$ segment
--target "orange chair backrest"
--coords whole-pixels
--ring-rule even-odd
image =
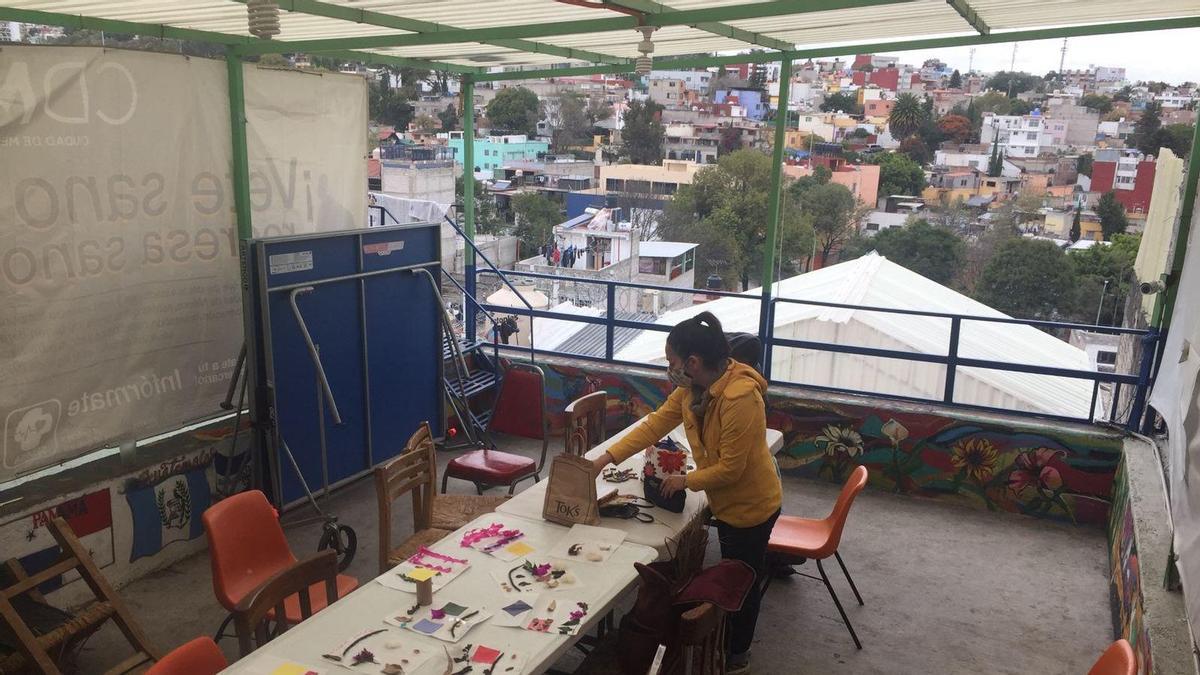
[[[1130,643],[1124,639],[1118,639],[1110,645],[1088,672],[1088,675],[1137,675],[1137,663]]]
[[[228,497],[207,509],[202,518],[208,543],[212,570],[214,593],[221,604],[230,612],[249,593],[257,588],[275,573],[294,564],[297,560],[291,551],[275,511],[261,491],[251,490]]]
[[[868,479],[868,471],[865,466],[857,466],[844,484],[831,513],[825,520],[829,528],[829,538],[819,555],[814,553],[814,558],[825,557],[836,551],[840,543],[840,539],[853,501],[864,488]]]
[[[505,371],[497,397],[489,426],[490,430],[509,435],[541,440],[546,438],[548,431],[548,418],[546,413],[544,373],[538,366],[524,364],[512,364]]]
[[[178,647],[147,670],[145,675],[215,675],[227,667],[228,663],[222,652],[212,639],[206,636],[196,638]]]

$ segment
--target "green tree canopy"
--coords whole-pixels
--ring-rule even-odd
[[[850,238],[857,231],[856,215],[858,203],[851,191],[841,184],[827,182],[804,192],[801,199],[802,212],[808,215],[816,237],[816,244],[822,255],[821,260],[828,264],[830,254]]]
[[[986,87],[994,91],[1003,93],[1014,98],[1020,93],[1033,90],[1043,83],[1043,78],[1028,73],[1022,72],[999,71],[987,81]]]
[[[1078,241],[1081,235],[1081,210],[1078,206],[1073,213],[1072,224],[1069,234],[1069,239],[1072,243]]]
[[[930,148],[920,136],[914,135],[903,140],[897,150],[897,152],[908,157],[917,164],[922,166],[932,161],[934,157],[933,153]]]
[[[446,131],[457,129],[458,125],[458,116],[456,108],[453,104],[448,104],[446,108],[437,115],[442,125],[442,129]]]
[[[1121,299],[1127,297],[1136,280],[1133,269],[1140,243],[1140,235],[1115,234],[1110,245],[1095,245],[1087,249],[1070,251],[1068,257],[1075,271],[1077,280],[1075,309],[1071,320],[1091,324],[1099,313],[1101,324],[1120,325],[1123,315],[1123,303]],[[1103,306],[1099,303],[1103,295]]]
[[[956,68],[952,73],[949,79],[948,88],[953,89],[958,89],[962,87],[962,80],[960,72]]]
[[[1017,237],[1006,240],[998,246],[994,254],[986,264],[976,287],[975,296],[977,300],[995,309],[1018,318],[1052,320],[1059,317],[1062,304],[1072,302],[1075,282],[1074,271],[1062,250],[1052,242]]]
[[[1094,156],[1090,153],[1083,153],[1077,157],[1076,164],[1076,168],[1078,173],[1086,176],[1091,177],[1093,168]]]
[[[851,115],[862,114],[864,109],[858,102],[857,95],[851,93],[841,92],[837,92],[832,94],[827,95],[819,107],[822,112],[834,112],[841,111]]]
[[[493,128],[530,136],[535,135],[540,116],[540,103],[537,95],[532,91],[524,87],[511,87],[500,90],[492,100],[487,104],[486,115]]]
[[[1162,126],[1161,115],[1161,105],[1156,102],[1149,102],[1135,125],[1132,142],[1137,147],[1139,151],[1148,154],[1157,154],[1159,146],[1156,141],[1160,140],[1159,132]]]
[[[572,90],[561,93],[558,99],[558,112],[553,131],[553,139],[556,149],[585,144],[590,141],[593,124],[588,115],[587,100],[581,93]]]
[[[501,215],[492,196],[488,195],[483,182],[478,180],[474,180],[475,213],[476,227],[477,232],[484,234],[497,234],[507,229],[508,224]],[[462,204],[464,200],[464,182],[463,177],[460,172],[456,179],[456,203]]]
[[[696,278],[700,280],[714,272],[721,275],[728,287],[740,280],[743,291],[760,278],[768,219],[768,207],[771,182],[771,157],[755,150],[740,150],[722,156],[715,165],[704,167],[695,176],[692,185],[682,185],[666,206],[659,222],[659,235],[665,240],[699,243]],[[799,273],[799,262],[812,253],[813,231],[790,189],[781,194],[781,231],[782,251],[778,257],[783,276]]]
[[[922,107],[921,100],[911,93],[906,93],[898,96],[889,114],[888,125],[893,137],[900,139],[906,138],[917,132],[927,117]]]
[[[1089,93],[1081,97],[1079,103],[1084,106],[1098,112],[1102,115],[1109,113],[1113,108],[1113,100],[1109,97],[1101,94]]]
[[[1177,157],[1187,157],[1190,150],[1194,129],[1193,125],[1178,123],[1163,126],[1156,135],[1154,143],[1160,147],[1153,154],[1158,155],[1163,147],[1169,148]]]
[[[391,126],[400,131],[406,130],[414,115],[414,108],[399,92],[391,87],[386,78],[381,79],[370,85],[368,93],[369,116],[374,121]]]
[[[1012,100],[1008,98],[1005,94],[995,91],[989,91],[979,96],[975,97],[971,101],[980,115],[987,112],[991,112],[998,115],[1008,115],[1012,107]]]
[[[512,207],[516,224],[514,232],[520,239],[523,250],[530,251],[536,250],[551,239],[554,226],[562,222],[563,215],[557,204],[540,192],[524,192],[512,197]]]
[[[1033,107],[1031,103],[1022,99],[1015,98],[1011,100],[1009,115],[1025,115],[1030,113]]]
[[[879,153],[872,158],[871,162],[880,165],[879,196],[900,195],[919,196],[926,186],[926,181],[924,172],[920,165],[904,154],[896,153]]]
[[[949,285],[959,272],[965,261],[966,246],[963,240],[950,229],[933,225],[924,219],[918,219],[903,227],[886,228],[869,238],[863,238],[846,247],[843,259],[848,259],[851,254],[863,255],[873,249],[891,261],[943,285]]]
[[[633,164],[661,164],[663,156],[663,146],[665,135],[665,130],[660,118],[663,107],[652,101],[632,101],[625,114],[622,135],[623,143],[622,156],[627,157]]]
[[[1095,212],[1099,216],[1103,233],[1105,240],[1110,240],[1116,234],[1125,232],[1128,222],[1124,206],[1117,200],[1115,191],[1110,191],[1101,196],[1095,208]]]

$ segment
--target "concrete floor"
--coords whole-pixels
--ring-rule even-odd
[[[840,548],[867,605],[859,608],[835,563],[826,568],[866,648],[857,652],[821,582],[797,576],[775,581],[763,603],[754,650],[753,671],[758,674],[886,673],[891,674],[1083,674],[1112,638],[1108,590],[1106,541],[1103,532],[1054,524],[1017,516],[975,511],[868,490],[858,497]],[[168,648],[215,629],[225,614],[213,598],[208,556],[203,552],[124,587],[121,592],[153,640]],[[360,548],[348,573],[365,581],[376,576],[377,518],[373,482],[364,479],[331,496],[323,507],[357,530]],[[836,497],[837,486],[785,477],[784,513],[823,518]],[[100,673],[128,653],[118,632],[110,624],[90,640],[79,658],[82,673]],[[294,552],[314,551],[321,525],[287,526],[305,513],[288,513],[283,520]],[[555,668],[569,672],[581,662],[570,653]],[[530,453],[536,449],[525,442],[507,442],[501,446]],[[403,499],[396,521],[412,523]],[[221,645],[232,660],[237,640],[224,640]],[[452,480],[451,491],[466,491],[469,486]],[[708,557],[719,559],[713,535]],[[452,454],[441,453],[443,464]],[[803,571],[817,572],[810,563]]]

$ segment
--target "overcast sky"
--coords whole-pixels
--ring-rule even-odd
[[[1129,80],[1162,80],[1172,84],[1200,80],[1200,28],[1133,33],[1072,38],[1068,40],[1065,68],[1071,70],[1086,68],[1090,65],[1124,67]],[[1014,69],[1041,75],[1058,68],[1061,55],[1062,39],[1018,42]],[[968,46],[903,52],[887,52],[901,57],[901,62],[916,65],[929,58],[939,58],[951,66],[965,72],[970,58]],[[974,58],[974,69],[984,71],[1008,70],[1012,59],[1013,44],[977,45]]]

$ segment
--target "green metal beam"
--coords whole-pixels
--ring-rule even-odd
[[[160,24],[151,24],[89,17],[78,15],[0,7],[0,21],[12,21],[45,25],[50,25],[79,30],[95,30],[116,33],[122,33],[164,39],[172,39],[231,45],[247,44],[253,41],[251,37],[181,28]]]
[[[445,24],[411,19],[390,14],[359,9],[317,0],[279,0],[280,7],[285,10],[351,22],[398,29],[413,32],[438,32],[460,29]],[[601,63],[625,64],[631,60],[585,50],[572,49],[537,42],[515,39],[511,40],[490,40],[480,41],[486,44],[524,51],[559,56],[571,59]],[[243,3],[247,0],[235,0]]]
[[[721,22],[706,22],[696,24],[694,28],[744,42],[782,51],[793,49],[795,45],[775,38],[737,28]],[[649,14],[665,14],[679,11],[664,4],[650,0],[605,0],[605,4],[616,5]]]
[[[775,267],[776,249],[779,239],[784,157],[792,65],[792,59],[786,56],[781,63],[778,98],[776,108],[771,171],[771,190],[769,194],[769,209],[763,254],[761,282],[760,336],[769,335],[769,328],[772,287],[775,280]]]
[[[603,65],[599,66],[585,66],[575,67],[511,71],[479,74],[473,79],[477,82],[515,81],[593,75],[597,74],[612,75],[630,73],[634,72],[635,67],[632,63],[624,66]]]
[[[247,47],[246,53],[314,52],[335,49],[368,49],[388,47],[433,45],[503,39],[522,39],[635,29],[640,24],[637,16],[619,17],[447,31],[398,35],[369,36],[320,40],[284,41],[259,41]],[[772,0],[765,2],[714,7],[646,16],[643,25],[666,26],[694,26],[700,23],[802,14],[808,12],[902,4],[916,0],[806,0]]]
[[[464,278],[466,291],[463,306],[465,310],[467,338],[473,342],[476,338],[476,311],[475,304],[477,276],[475,270],[476,261],[474,243],[476,223],[475,202],[474,145],[475,135],[474,78],[467,74],[461,80],[461,92],[463,103],[463,214],[464,218],[463,227],[466,241],[464,245]]]
[[[323,52],[319,55],[361,62],[365,64],[418,68],[430,70],[440,70],[460,74],[476,74],[482,72],[481,68],[427,60],[396,56],[372,52],[345,50],[343,51]]]
[[[1161,316],[1158,321],[1151,322],[1164,331],[1169,329],[1178,294],[1180,279],[1186,258],[1187,248],[1193,223],[1193,212],[1195,208],[1198,184],[1200,180],[1200,122],[1194,126],[1185,184],[1185,188],[1180,210],[1180,222],[1171,266],[1168,271]]]
[[[970,6],[966,0],[946,0],[949,5],[981,35],[986,35],[990,34],[991,30],[990,26],[981,18],[974,8]]]
[[[243,63],[232,49],[229,49],[226,56],[231,133],[233,173],[232,177],[237,230],[239,239],[246,240],[252,238],[252,215],[249,196],[249,174],[248,161],[247,124],[245,109]]]

